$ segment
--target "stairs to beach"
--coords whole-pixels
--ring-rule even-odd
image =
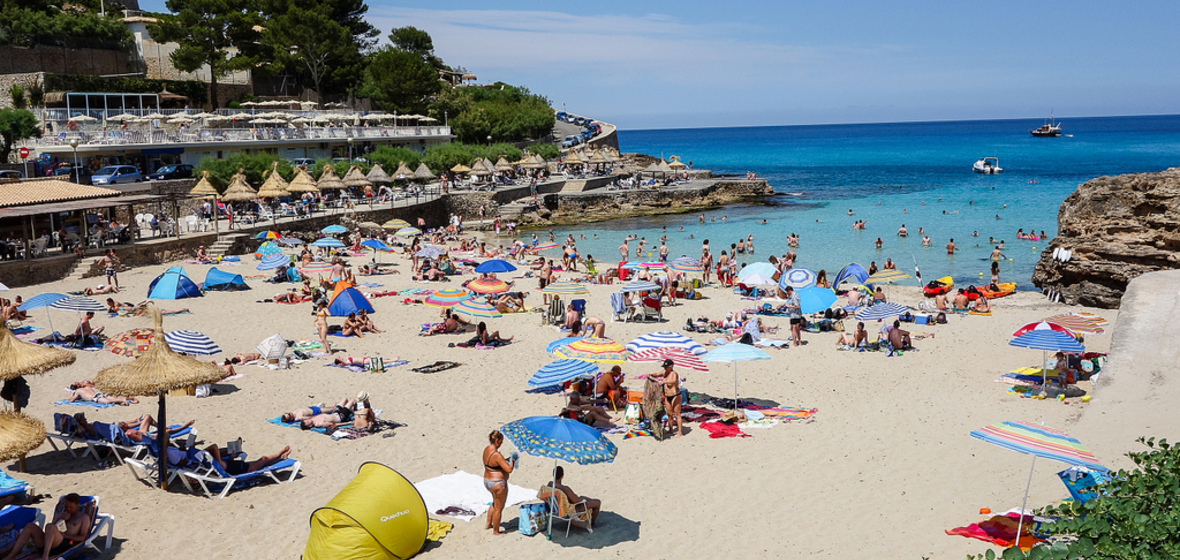
[[[207,248],[207,252],[210,258],[215,259],[225,256],[232,246],[241,238],[246,237],[246,234],[228,234],[222,236],[214,243]]]
[[[97,256],[85,257],[77,260],[71,270],[67,273],[66,278],[70,280],[83,280],[85,276],[97,263],[103,259],[102,255]]]
[[[583,179],[570,179],[565,182],[561,191],[563,193],[572,193],[583,192],[587,184],[587,181]]]

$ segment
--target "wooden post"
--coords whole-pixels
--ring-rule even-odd
[[[19,394],[14,393],[13,405],[15,413],[19,414],[21,410],[20,399]],[[18,460],[18,472],[24,473],[26,470],[25,455],[22,454]]]

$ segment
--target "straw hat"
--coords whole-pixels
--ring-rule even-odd
[[[46,429],[43,423],[38,420],[17,412],[4,411],[0,413],[0,461],[6,461],[23,456],[40,446],[46,437]]]
[[[219,366],[179,354],[172,350],[164,338],[165,333],[162,326],[162,314],[158,308],[152,305],[148,307],[155,324],[155,332],[153,342],[148,351],[132,361],[103,369],[95,376],[95,385],[101,391],[118,396],[150,396],[159,395],[178,388],[184,388],[221,381],[225,373]]]
[[[41,374],[52,369],[74,363],[76,359],[75,354],[65,350],[34,344],[20,340],[4,325],[0,323],[0,381],[5,381],[27,375]]]

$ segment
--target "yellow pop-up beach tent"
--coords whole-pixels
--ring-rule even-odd
[[[426,543],[429,519],[424,500],[412,483],[399,473],[381,463],[367,462],[362,465],[353,481],[325,506],[318,509],[311,515],[311,532],[302,560],[404,560],[416,555]]]

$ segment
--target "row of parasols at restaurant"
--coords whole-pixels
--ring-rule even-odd
[[[106,117],[105,122],[115,122],[133,124],[148,124],[157,121],[177,125],[199,122],[205,125],[213,125],[231,123],[260,124],[282,124],[311,126],[335,124],[358,126],[362,124],[407,122],[424,123],[438,122],[434,118],[416,114],[398,115],[383,113],[371,113],[362,115],[358,113],[342,113],[306,115],[288,111],[273,111],[260,113],[241,113],[233,115],[227,115],[204,112],[163,114],[158,112],[141,115],[126,113]],[[81,124],[101,122],[105,120],[86,115],[77,115],[68,120]]]
[[[357,166],[353,165],[343,178],[339,177],[332,166],[326,165],[318,180],[314,179],[303,166],[298,168],[292,180],[288,182],[277,172],[278,162],[274,162],[271,170],[266,172],[266,178],[258,190],[251,187],[247,181],[244,170],[240,170],[231,179],[225,191],[220,193],[210,180],[208,171],[204,172],[202,177],[188,194],[197,197],[215,197],[227,202],[246,201],[262,198],[278,198],[307,193],[319,193],[323,191],[371,187],[375,184],[388,184],[397,181],[419,180],[426,181],[434,180],[435,176],[424,164],[420,164],[417,170],[411,171],[403,162],[395,172],[393,179],[376,163],[367,175]]]

